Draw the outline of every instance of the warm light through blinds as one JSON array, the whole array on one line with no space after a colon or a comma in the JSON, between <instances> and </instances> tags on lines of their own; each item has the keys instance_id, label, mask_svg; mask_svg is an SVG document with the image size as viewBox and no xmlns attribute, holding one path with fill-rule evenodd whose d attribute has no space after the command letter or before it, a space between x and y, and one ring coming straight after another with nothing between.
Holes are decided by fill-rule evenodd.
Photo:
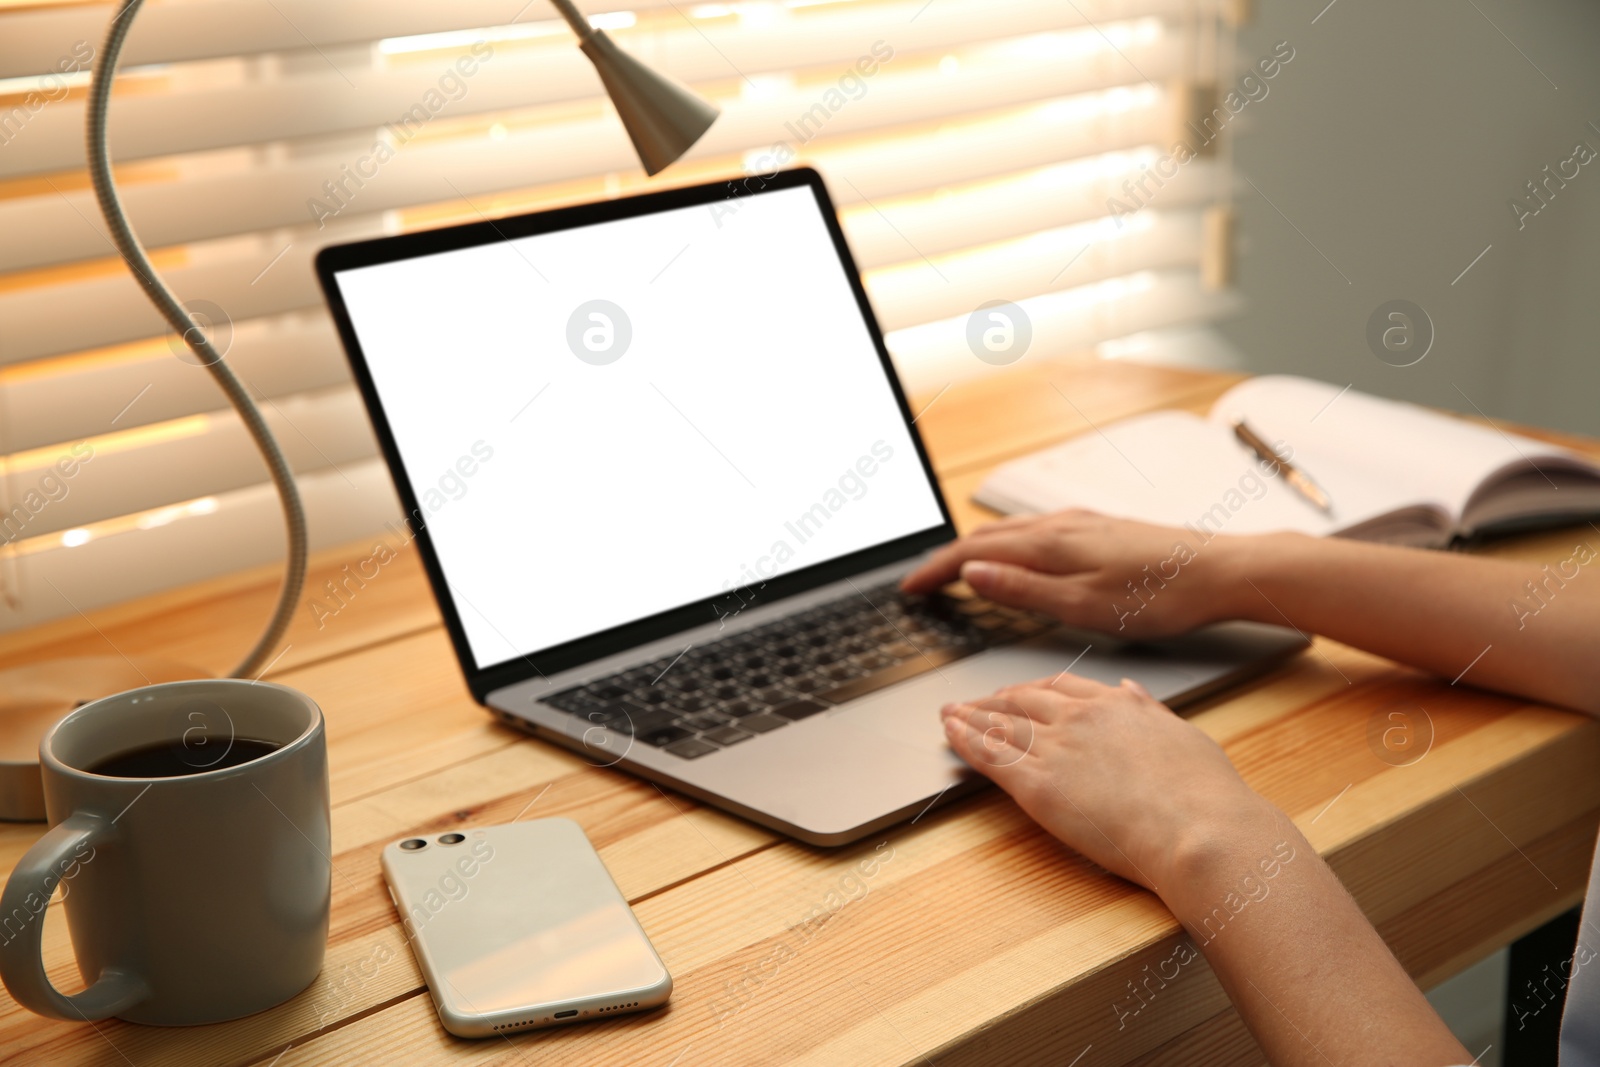
<instances>
[{"instance_id":1,"label":"warm light through blinds","mask_svg":"<svg viewBox=\"0 0 1600 1067\"><path fill-rule=\"evenodd\" d=\"M399 510L314 282L311 257L328 243L805 163L826 175L902 376L914 392L996 369L974 358L966 342L967 315L992 299L1021 305L1035 326L1030 358L1064 355L1142 330L1210 320L1232 305L1202 265L1216 258L1227 187L1226 155L1212 149L1145 190L1138 211L1114 217L1108 202L1149 177L1228 65L1234 0L775 0L721 4L599 0L578 5L624 47L718 103L724 115L680 164L647 182L592 69L545 0L344 0L150 0L130 38L111 113L111 140L126 209L172 287L227 345L227 357L259 399L304 488L315 549L373 533ZM220 394L144 300L106 238L82 164L87 73L112 9L101 4L0 6L0 630L12 628L281 557L283 532L265 470Z\"/></svg>"}]
</instances>

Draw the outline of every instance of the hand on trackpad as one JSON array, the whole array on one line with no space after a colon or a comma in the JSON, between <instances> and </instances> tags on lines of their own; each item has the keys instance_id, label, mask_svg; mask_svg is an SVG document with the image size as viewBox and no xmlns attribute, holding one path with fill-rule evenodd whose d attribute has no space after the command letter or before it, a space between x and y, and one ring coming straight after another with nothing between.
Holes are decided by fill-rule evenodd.
<instances>
[{"instance_id":1,"label":"hand on trackpad","mask_svg":"<svg viewBox=\"0 0 1600 1067\"><path fill-rule=\"evenodd\" d=\"M834 714L847 725L915 748L949 751L938 712L947 702L985 699L1004 686L1035 680L1066 669L1083 648L1068 651L1054 643L1029 643L993 649L939 668L856 702ZM1085 656L1073 669L1084 667L1090 657ZM1109 679L1114 685L1120 678Z\"/></svg>"}]
</instances>

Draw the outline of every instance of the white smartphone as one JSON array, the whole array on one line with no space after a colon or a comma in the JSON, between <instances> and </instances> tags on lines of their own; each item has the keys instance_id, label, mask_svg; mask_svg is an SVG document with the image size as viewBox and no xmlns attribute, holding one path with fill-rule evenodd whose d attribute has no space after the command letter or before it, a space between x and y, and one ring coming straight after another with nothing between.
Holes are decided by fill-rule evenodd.
<instances>
[{"instance_id":1,"label":"white smartphone","mask_svg":"<svg viewBox=\"0 0 1600 1067\"><path fill-rule=\"evenodd\" d=\"M461 1037L481 1037L655 1008L669 1000L673 980L579 824L564 818L550 818L404 839L385 846L380 860L392 897L445 1029Z\"/></svg>"}]
</instances>

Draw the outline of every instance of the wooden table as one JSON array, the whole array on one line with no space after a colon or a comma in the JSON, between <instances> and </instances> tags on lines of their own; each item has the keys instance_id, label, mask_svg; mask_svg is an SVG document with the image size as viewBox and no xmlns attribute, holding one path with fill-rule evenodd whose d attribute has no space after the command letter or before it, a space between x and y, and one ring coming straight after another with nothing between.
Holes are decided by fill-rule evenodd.
<instances>
[{"instance_id":1,"label":"wooden table","mask_svg":"<svg viewBox=\"0 0 1600 1067\"><path fill-rule=\"evenodd\" d=\"M111 1021L95 1027L36 1019L0 993L0 1061L19 1064L346 1064L350 1063L729 1064L1257 1064L1263 1059L1203 962L1186 968L1134 1017L1117 1014L1144 968L1170 956L1182 932L1158 899L1098 871L1036 829L992 789L838 852L808 848L499 726L465 692L413 550L408 550L321 627L303 611L269 677L309 693L327 713L334 808L333 921L326 966L314 986L282 1007L230 1024L162 1030ZM1449 976L1579 901L1600 814L1600 728L1579 716L1444 684L1328 641L1319 650L1187 714L1222 744L1249 782L1292 816L1329 861L1410 971L1425 987ZM669 1008L577 1027L468 1042L440 1028L380 878L378 851L390 839L450 827L564 814L584 825L676 978ZM1204 410L1233 377L1082 361L1031 365L919 400L920 424L962 526L985 518L967 499L992 464L1113 419L1162 406ZM223 672L253 637L275 594L277 568L264 569L0 638L0 667L65 654L157 654ZM1423 760L1400 768L1378 758L1367 742L1370 713L1398 697L1412 697L1430 713L1436 737ZM62 989L82 988L59 915L45 926L49 971ZM1495 551L1550 562L1568 557L1580 534L1555 533L1496 547ZM0 861L8 870L43 827L17 824L0 828ZM317 558L309 589L371 552L366 542ZM886 842L876 874L854 891L844 872ZM818 904L825 917L800 925Z\"/></svg>"}]
</instances>

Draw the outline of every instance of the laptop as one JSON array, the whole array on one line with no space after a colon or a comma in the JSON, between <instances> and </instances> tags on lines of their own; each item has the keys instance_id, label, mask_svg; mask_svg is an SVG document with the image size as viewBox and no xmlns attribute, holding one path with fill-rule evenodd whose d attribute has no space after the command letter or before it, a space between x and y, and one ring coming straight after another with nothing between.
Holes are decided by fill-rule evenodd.
<instances>
[{"instance_id":1,"label":"laptop","mask_svg":"<svg viewBox=\"0 0 1600 1067\"><path fill-rule=\"evenodd\" d=\"M472 696L508 724L811 844L836 845L859 839L982 784L947 748L936 710L950 700L983 698L1000 686L1069 670L1111 683L1131 676L1168 703L1197 699L1304 648L1294 632L1235 624L1148 646L1067 630L969 596L904 597L896 582L956 531L824 185L816 171L800 169L327 248L317 258L319 276Z\"/></svg>"}]
</instances>

